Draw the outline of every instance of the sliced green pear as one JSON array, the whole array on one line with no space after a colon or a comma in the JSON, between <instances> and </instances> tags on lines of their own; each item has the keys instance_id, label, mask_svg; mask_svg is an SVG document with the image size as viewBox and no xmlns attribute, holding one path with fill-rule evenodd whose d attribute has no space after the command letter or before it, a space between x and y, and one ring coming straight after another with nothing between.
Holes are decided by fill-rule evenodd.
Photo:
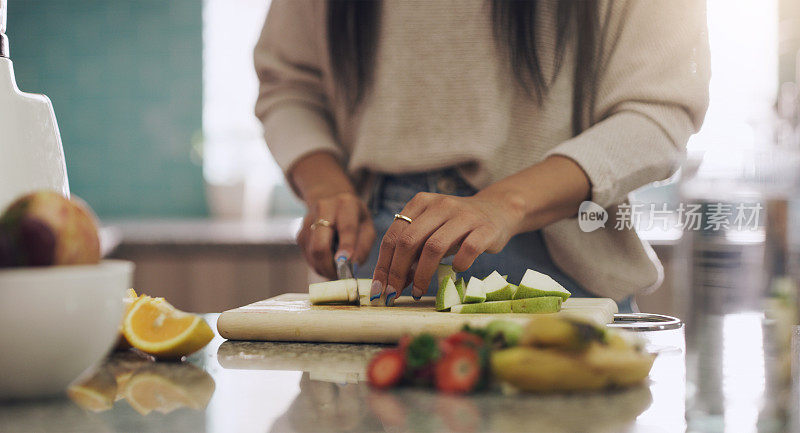
<instances>
[{"instance_id":1,"label":"sliced green pear","mask_svg":"<svg viewBox=\"0 0 800 433\"><path fill-rule=\"evenodd\" d=\"M526 313L530 314L535 313L554 313L559 312L562 300L557 296L546 296L544 297L518 299L511 301L512 312L517 313Z\"/></svg>"},{"instance_id":2,"label":"sliced green pear","mask_svg":"<svg viewBox=\"0 0 800 433\"><path fill-rule=\"evenodd\" d=\"M515 290L496 270L483 280L486 297L486 301L497 301L510 300L514 297Z\"/></svg>"},{"instance_id":3,"label":"sliced green pear","mask_svg":"<svg viewBox=\"0 0 800 433\"><path fill-rule=\"evenodd\" d=\"M447 276L443 282L444 283L439 289L436 296L435 307L437 311L448 311L452 306L460 304L460 296L456 287L453 279Z\"/></svg>"},{"instance_id":4,"label":"sliced green pear","mask_svg":"<svg viewBox=\"0 0 800 433\"><path fill-rule=\"evenodd\" d=\"M451 308L451 312L465 314L474 314L478 313L485 314L491 314L512 313L512 301L508 300L503 301L497 301L456 305Z\"/></svg>"},{"instance_id":5,"label":"sliced green pear","mask_svg":"<svg viewBox=\"0 0 800 433\"><path fill-rule=\"evenodd\" d=\"M320 304L341 302L344 303L350 302L352 290L353 280L336 280L309 284L309 299L312 304Z\"/></svg>"},{"instance_id":6,"label":"sliced green pear","mask_svg":"<svg viewBox=\"0 0 800 433\"><path fill-rule=\"evenodd\" d=\"M463 278L458 278L458 279L455 283L456 288L458 292L460 301L458 302L460 303L464 302L463 301L466 288L465 289L466 284Z\"/></svg>"},{"instance_id":7,"label":"sliced green pear","mask_svg":"<svg viewBox=\"0 0 800 433\"><path fill-rule=\"evenodd\" d=\"M369 306L378 305L379 300L370 301L370 295L372 279L357 279L359 302L359 306Z\"/></svg>"},{"instance_id":8,"label":"sliced green pear","mask_svg":"<svg viewBox=\"0 0 800 433\"><path fill-rule=\"evenodd\" d=\"M452 265L443 264L439 264L437 270L437 281L439 288L441 288L446 277L450 277L455 283L457 275L453 269Z\"/></svg>"},{"instance_id":9,"label":"sliced green pear","mask_svg":"<svg viewBox=\"0 0 800 433\"><path fill-rule=\"evenodd\" d=\"M514 299L519 299L549 296L557 296L565 300L570 297L571 293L548 275L529 269L528 269L524 275L518 289L514 295Z\"/></svg>"},{"instance_id":10,"label":"sliced green pear","mask_svg":"<svg viewBox=\"0 0 800 433\"><path fill-rule=\"evenodd\" d=\"M470 279L467 285L462 302L466 304L473 303L480 303L486 301L486 295L483 281L473 276Z\"/></svg>"},{"instance_id":11,"label":"sliced green pear","mask_svg":"<svg viewBox=\"0 0 800 433\"><path fill-rule=\"evenodd\" d=\"M359 287L358 280L354 279L344 279L347 288L348 296L348 301L352 303L359 301Z\"/></svg>"}]
</instances>

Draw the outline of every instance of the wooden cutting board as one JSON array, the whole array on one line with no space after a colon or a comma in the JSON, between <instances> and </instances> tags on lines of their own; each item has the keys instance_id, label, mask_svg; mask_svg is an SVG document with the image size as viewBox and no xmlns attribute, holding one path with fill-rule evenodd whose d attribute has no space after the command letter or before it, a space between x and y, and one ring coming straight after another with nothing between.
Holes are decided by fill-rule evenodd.
<instances>
[{"instance_id":1,"label":"wooden cutting board","mask_svg":"<svg viewBox=\"0 0 800 433\"><path fill-rule=\"evenodd\" d=\"M330 342L366 343L395 343L404 335L427 332L437 336L446 336L458 331L466 324L482 326L493 320L500 319L526 322L532 315L515 313L503 314L460 314L434 311L434 297L423 297L421 301L415 301L409 296L400 296L392 307L383 307L340 305L311 305L305 293L288 293L224 312L218 318L217 327L221 337L231 340ZM607 298L570 298L562 304L562 311L554 314L576 316L605 324L611 323L617 310L616 302Z\"/></svg>"}]
</instances>

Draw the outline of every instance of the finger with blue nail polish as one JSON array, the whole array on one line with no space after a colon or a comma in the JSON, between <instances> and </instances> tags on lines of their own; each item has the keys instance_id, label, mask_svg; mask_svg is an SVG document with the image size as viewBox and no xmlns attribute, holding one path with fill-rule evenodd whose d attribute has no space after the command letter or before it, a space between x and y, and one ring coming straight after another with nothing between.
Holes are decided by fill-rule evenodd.
<instances>
[{"instance_id":1,"label":"finger with blue nail polish","mask_svg":"<svg viewBox=\"0 0 800 433\"><path fill-rule=\"evenodd\" d=\"M335 261L338 263L346 260L349 259L350 255L349 251L345 251L339 250L335 255Z\"/></svg>"},{"instance_id":2,"label":"finger with blue nail polish","mask_svg":"<svg viewBox=\"0 0 800 433\"><path fill-rule=\"evenodd\" d=\"M386 292L385 305L388 306L393 306L394 302L398 295L398 292L391 286L387 286Z\"/></svg>"},{"instance_id":3,"label":"finger with blue nail polish","mask_svg":"<svg viewBox=\"0 0 800 433\"><path fill-rule=\"evenodd\" d=\"M424 290L419 289L417 286L413 286L412 289L412 298L416 300L417 301L421 300L422 295L424 294Z\"/></svg>"},{"instance_id":4,"label":"finger with blue nail polish","mask_svg":"<svg viewBox=\"0 0 800 433\"><path fill-rule=\"evenodd\" d=\"M371 305L375 306L380 305L380 299L383 293L383 286L381 282L377 280L373 280L371 285L370 292L370 301Z\"/></svg>"}]
</instances>

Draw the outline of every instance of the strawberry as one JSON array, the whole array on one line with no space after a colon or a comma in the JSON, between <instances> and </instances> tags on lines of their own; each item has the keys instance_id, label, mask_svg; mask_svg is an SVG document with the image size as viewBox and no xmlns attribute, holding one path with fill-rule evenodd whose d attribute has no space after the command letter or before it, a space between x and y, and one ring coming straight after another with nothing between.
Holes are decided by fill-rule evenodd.
<instances>
[{"instance_id":1,"label":"strawberry","mask_svg":"<svg viewBox=\"0 0 800 433\"><path fill-rule=\"evenodd\" d=\"M453 393L464 393L472 391L477 385L480 379L482 371L478 354L475 349L461 345L453 348L450 352L436 363L434 380L436 387L439 391Z\"/></svg>"},{"instance_id":2,"label":"strawberry","mask_svg":"<svg viewBox=\"0 0 800 433\"><path fill-rule=\"evenodd\" d=\"M367 367L367 374L369 382L374 388L383 389L389 388L399 383L403 376L405 368L405 357L402 351L398 349L385 349L374 356Z\"/></svg>"},{"instance_id":3,"label":"strawberry","mask_svg":"<svg viewBox=\"0 0 800 433\"><path fill-rule=\"evenodd\" d=\"M398 349L402 351L405 354L409 345L412 341L412 337L409 335L404 335L399 339L398 344Z\"/></svg>"},{"instance_id":4,"label":"strawberry","mask_svg":"<svg viewBox=\"0 0 800 433\"><path fill-rule=\"evenodd\" d=\"M484 339L477 335L473 333L465 331L461 331L447 337L445 340L451 346L460 346L465 345L476 349L482 347L484 344Z\"/></svg>"}]
</instances>

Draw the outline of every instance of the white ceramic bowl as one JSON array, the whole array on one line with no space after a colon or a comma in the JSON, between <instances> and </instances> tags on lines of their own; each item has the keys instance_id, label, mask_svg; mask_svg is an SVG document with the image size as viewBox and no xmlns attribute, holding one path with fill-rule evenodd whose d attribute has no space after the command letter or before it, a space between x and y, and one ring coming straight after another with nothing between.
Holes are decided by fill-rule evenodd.
<instances>
[{"instance_id":1,"label":"white ceramic bowl","mask_svg":"<svg viewBox=\"0 0 800 433\"><path fill-rule=\"evenodd\" d=\"M102 359L116 342L124 308L124 296L132 281L133 263L125 261L106 260L96 265L65 266L0 270L0 393L0 399L36 397L60 393L84 371Z\"/></svg>"}]
</instances>

